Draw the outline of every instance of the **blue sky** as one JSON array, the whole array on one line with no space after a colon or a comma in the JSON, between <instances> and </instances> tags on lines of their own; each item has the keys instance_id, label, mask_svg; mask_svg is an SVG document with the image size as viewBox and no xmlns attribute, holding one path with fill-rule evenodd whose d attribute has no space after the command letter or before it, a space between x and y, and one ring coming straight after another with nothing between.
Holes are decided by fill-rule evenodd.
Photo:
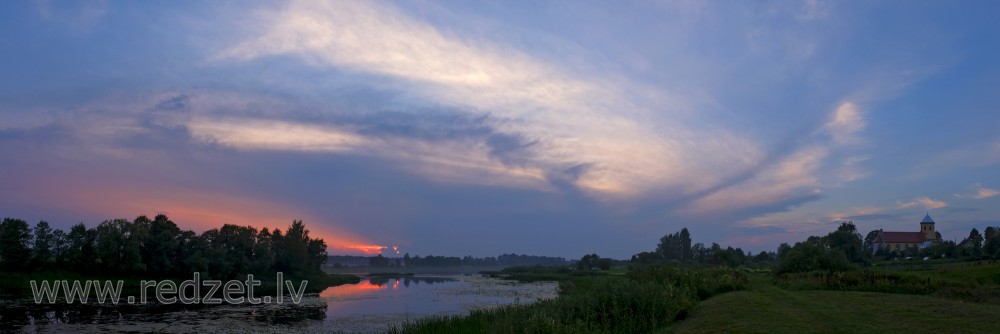
<instances>
[{"instance_id":1,"label":"blue sky","mask_svg":"<svg viewBox=\"0 0 1000 334\"><path fill-rule=\"evenodd\" d=\"M92 226L105 219L166 213L186 229L202 230L226 223L276 227L300 218L331 245L331 253L355 253L367 246L392 246L413 254L486 256L510 252L576 257L592 252L621 259L654 247L659 237L688 226L696 241L737 246L757 252L831 231L843 220L853 220L863 233L875 229L915 231L925 211L930 211L945 239L961 240L971 228L1000 224L1000 93L998 8L996 2L839 2L809 1L701 2L435 2L32 2L0 3L0 215L47 221L60 228L82 221Z\"/></svg>"}]
</instances>

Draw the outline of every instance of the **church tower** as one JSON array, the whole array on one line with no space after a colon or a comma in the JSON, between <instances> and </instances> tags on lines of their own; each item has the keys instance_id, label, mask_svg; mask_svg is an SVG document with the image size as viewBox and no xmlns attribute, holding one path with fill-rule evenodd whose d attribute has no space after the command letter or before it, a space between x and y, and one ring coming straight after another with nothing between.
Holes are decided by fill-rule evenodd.
<instances>
[{"instance_id":1,"label":"church tower","mask_svg":"<svg viewBox=\"0 0 1000 334\"><path fill-rule=\"evenodd\" d=\"M920 223L921 228L921 232L923 232L925 236L925 240L936 240L936 235L934 225L935 227L935 221L929 216L928 212Z\"/></svg>"}]
</instances>

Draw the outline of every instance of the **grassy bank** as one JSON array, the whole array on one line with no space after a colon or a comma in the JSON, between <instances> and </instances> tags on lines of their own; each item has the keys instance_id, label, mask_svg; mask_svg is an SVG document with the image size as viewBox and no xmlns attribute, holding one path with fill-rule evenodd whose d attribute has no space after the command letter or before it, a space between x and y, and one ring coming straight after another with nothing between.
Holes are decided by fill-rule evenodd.
<instances>
[{"instance_id":1,"label":"grassy bank","mask_svg":"<svg viewBox=\"0 0 1000 334\"><path fill-rule=\"evenodd\" d=\"M496 271L481 271L480 274L488 277L499 278L524 282L551 281L567 281L575 278L594 277L613 275L623 275L628 271L624 268L616 268L609 270L577 270L564 267L528 266L515 266Z\"/></svg>"},{"instance_id":2,"label":"grassy bank","mask_svg":"<svg viewBox=\"0 0 1000 334\"><path fill-rule=\"evenodd\" d=\"M660 328L682 318L703 298L725 292L743 289L748 285L747 276L742 272L729 269L682 269L667 267L647 267L631 270L627 274L578 277L571 275L561 275L559 296L555 299L526 305L517 305L485 310L473 311L469 316L429 318L405 325L403 329L396 329L391 332L416 333L483 333L487 332L596 333L646 332ZM548 269L538 268L537 275L549 275Z\"/></svg>"},{"instance_id":3,"label":"grassy bank","mask_svg":"<svg viewBox=\"0 0 1000 334\"><path fill-rule=\"evenodd\" d=\"M897 332L926 333L976 332L988 333L995 332L1000 324L1000 305L969 303L958 300L919 295L849 291L811 290L789 290L773 285L768 277L755 278L750 289L716 296L701 303L693 311L688 318L661 332L670 333L851 333L892 331Z\"/></svg>"},{"instance_id":4,"label":"grassy bank","mask_svg":"<svg viewBox=\"0 0 1000 334\"><path fill-rule=\"evenodd\" d=\"M868 269L837 273L828 273L818 272L775 275L774 284L787 289L796 290L833 290L925 295L955 299L966 302L987 303L1000 303L1000 265L981 262L971 262L933 269L898 270Z\"/></svg>"},{"instance_id":5,"label":"grassy bank","mask_svg":"<svg viewBox=\"0 0 1000 334\"><path fill-rule=\"evenodd\" d=\"M620 332L713 333L867 332L887 330L926 333L957 332L994 332L1000 325L1000 264L969 263L958 265L939 266L934 269L868 269L837 273L818 272L776 275L721 268L681 268L657 266L615 271L595 272L550 268L525 267L490 273L499 277L529 281L549 279L560 281L559 298L527 305L519 305L476 311L465 317L443 317L420 320L390 331L396 333L616 333Z\"/></svg>"}]
</instances>

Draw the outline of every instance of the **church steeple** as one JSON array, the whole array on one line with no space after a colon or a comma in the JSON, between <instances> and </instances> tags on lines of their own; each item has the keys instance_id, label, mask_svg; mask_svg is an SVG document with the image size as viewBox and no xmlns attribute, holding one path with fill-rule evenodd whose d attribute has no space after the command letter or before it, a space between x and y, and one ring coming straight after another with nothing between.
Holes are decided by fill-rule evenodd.
<instances>
[{"instance_id":1,"label":"church steeple","mask_svg":"<svg viewBox=\"0 0 1000 334\"><path fill-rule=\"evenodd\" d=\"M929 216L929 212L927 212L924 218L920 221L921 230L924 234L926 240L936 240L937 238L935 230L935 221Z\"/></svg>"}]
</instances>

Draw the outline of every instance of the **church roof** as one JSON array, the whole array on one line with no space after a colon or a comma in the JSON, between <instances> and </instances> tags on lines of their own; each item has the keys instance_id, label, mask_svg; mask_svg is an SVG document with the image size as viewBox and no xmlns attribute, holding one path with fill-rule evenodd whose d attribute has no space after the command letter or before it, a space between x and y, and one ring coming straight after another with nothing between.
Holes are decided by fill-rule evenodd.
<instances>
[{"instance_id":1,"label":"church roof","mask_svg":"<svg viewBox=\"0 0 1000 334\"><path fill-rule=\"evenodd\" d=\"M935 223L935 222L929 215L929 213L925 215L925 216L921 222L922 223Z\"/></svg>"},{"instance_id":2,"label":"church roof","mask_svg":"<svg viewBox=\"0 0 1000 334\"><path fill-rule=\"evenodd\" d=\"M877 243L921 243L927 240L926 235L922 232L891 232L885 231L880 233L874 242Z\"/></svg>"}]
</instances>

